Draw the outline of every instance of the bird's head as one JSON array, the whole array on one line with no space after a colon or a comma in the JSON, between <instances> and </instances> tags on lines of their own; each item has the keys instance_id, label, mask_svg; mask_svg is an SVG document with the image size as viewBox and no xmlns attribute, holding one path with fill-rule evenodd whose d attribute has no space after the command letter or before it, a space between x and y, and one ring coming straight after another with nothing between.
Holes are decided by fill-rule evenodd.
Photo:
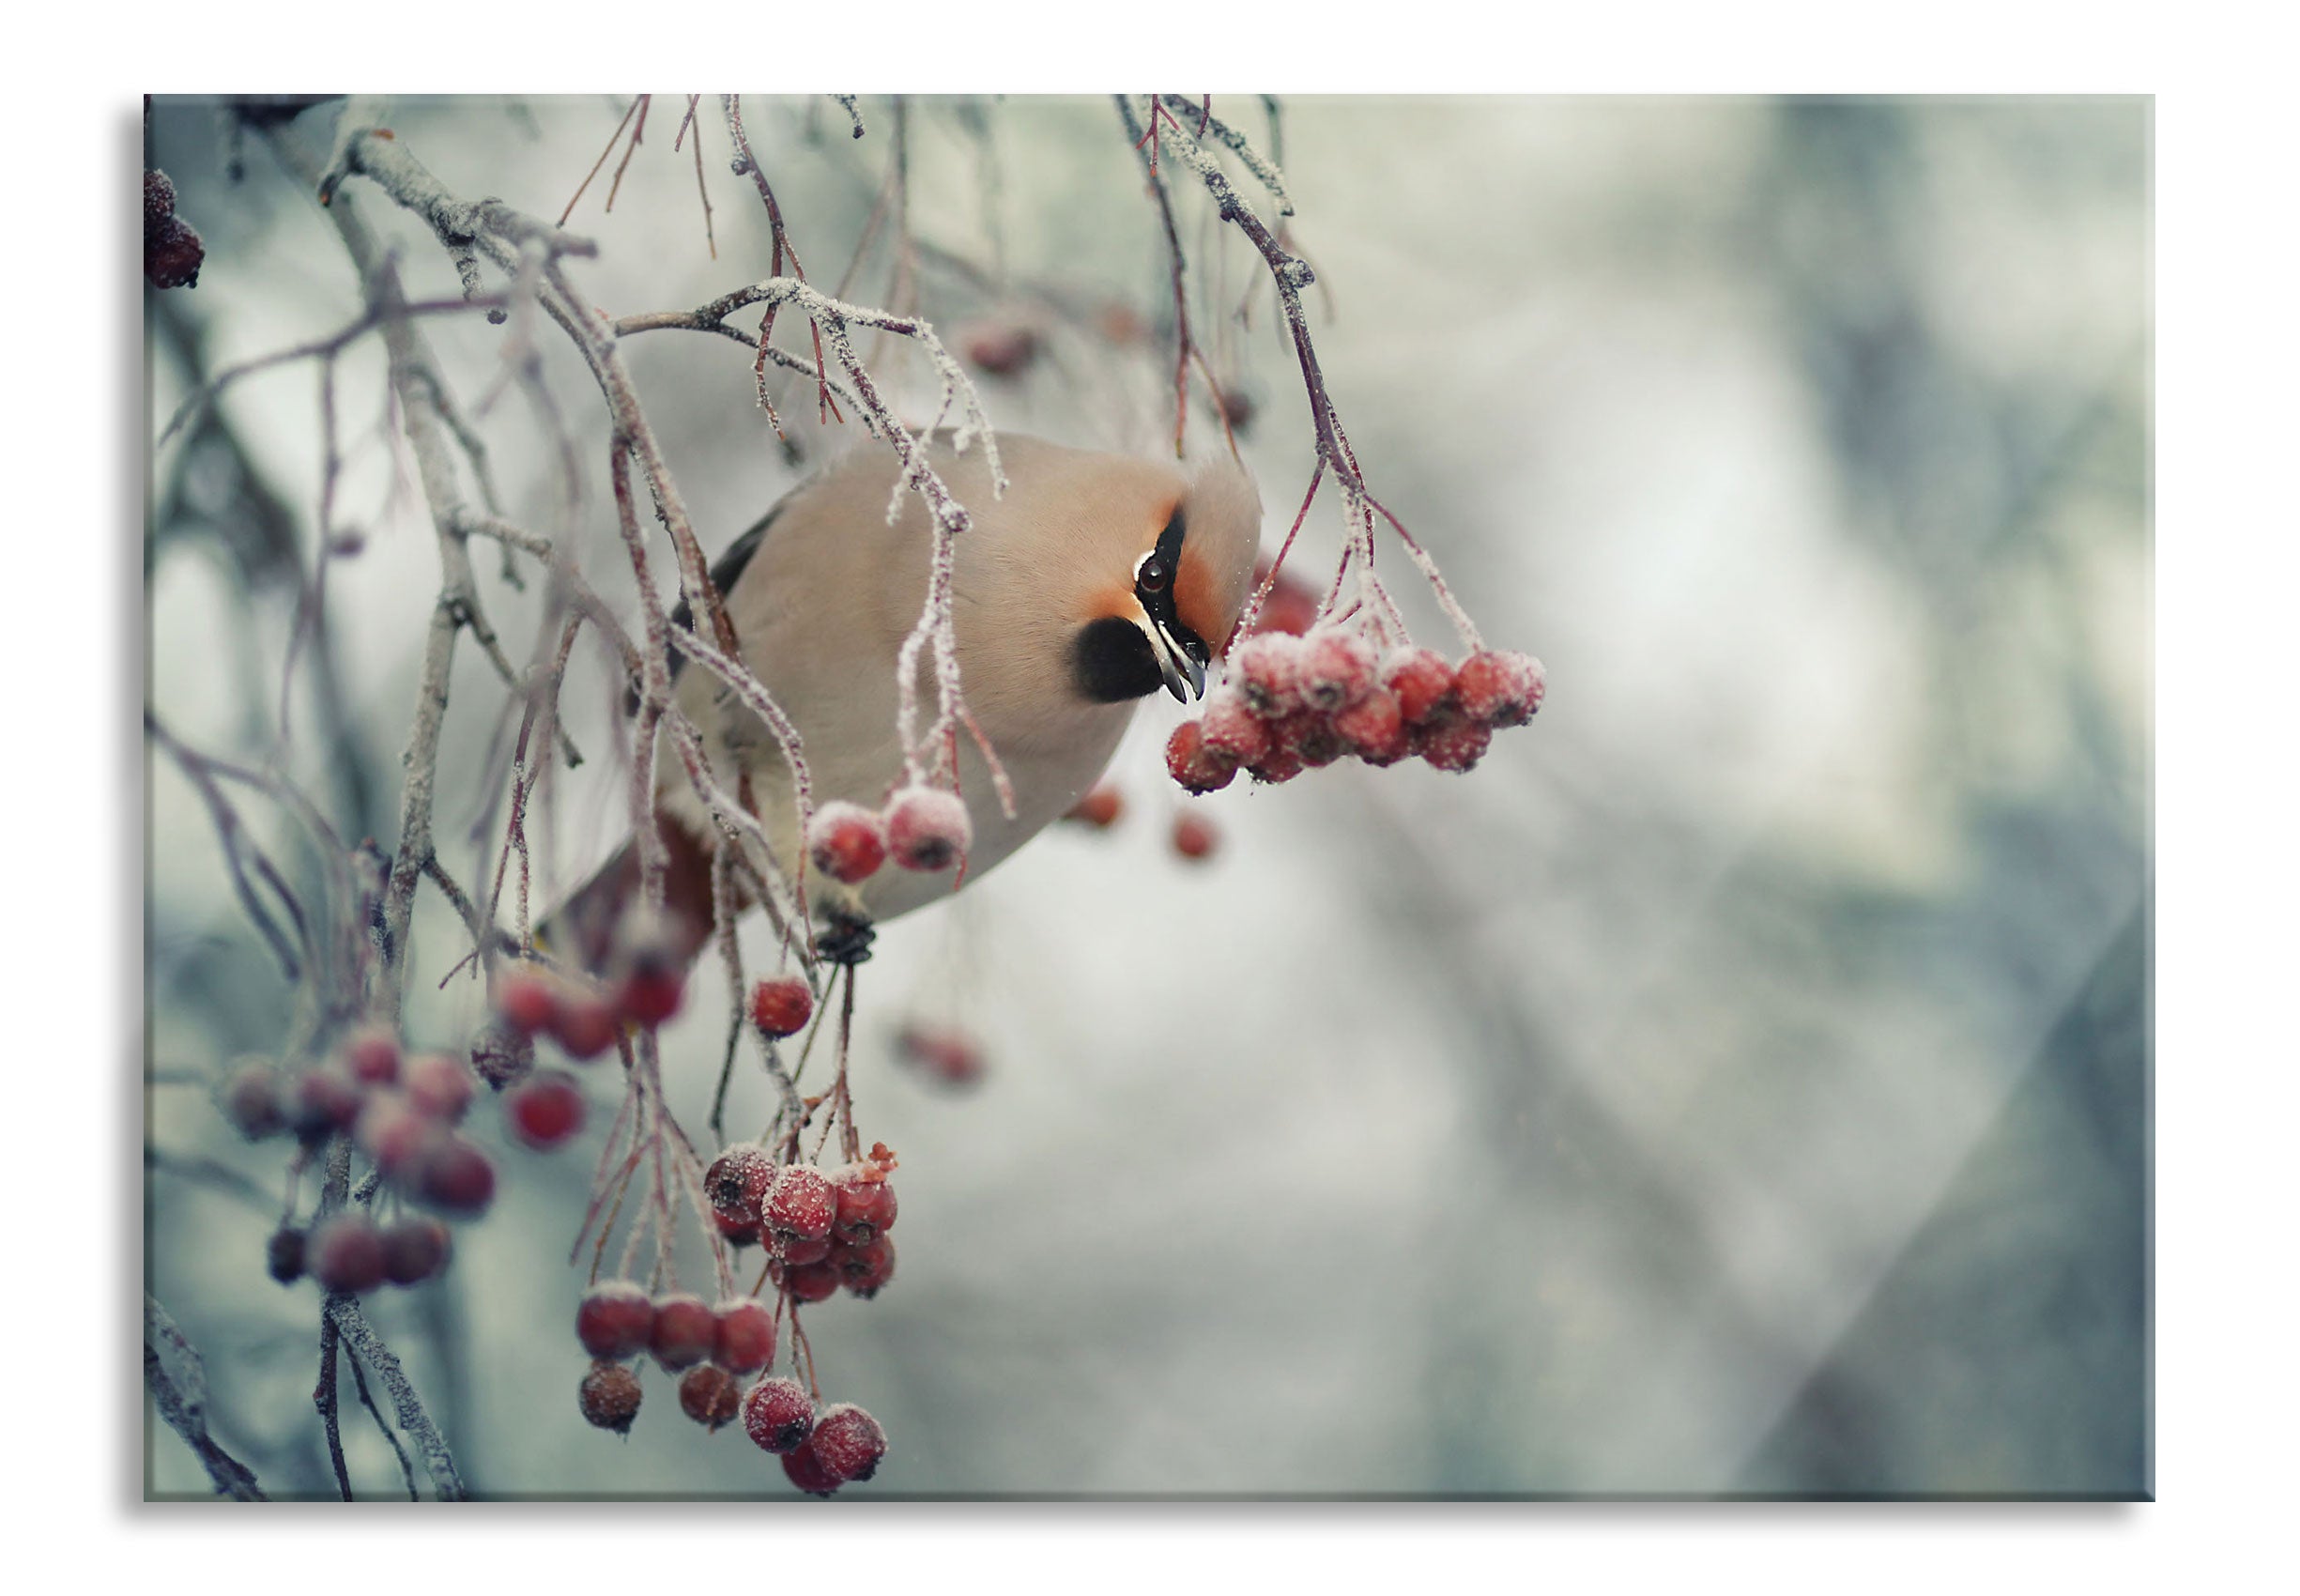
<instances>
[{"instance_id":1,"label":"bird's head","mask_svg":"<svg viewBox=\"0 0 2300 1596\"><path fill-rule=\"evenodd\" d=\"M1146 491L1128 494L1101 542L1105 559L1124 562L1094 583L1072 648L1073 681L1083 697L1101 704L1129 701L1165 688L1180 702L1204 694L1206 670L1225 644L1250 595L1261 527L1261 505L1253 482L1241 466L1227 459L1208 463L1190 478L1161 470Z\"/></svg>"}]
</instances>

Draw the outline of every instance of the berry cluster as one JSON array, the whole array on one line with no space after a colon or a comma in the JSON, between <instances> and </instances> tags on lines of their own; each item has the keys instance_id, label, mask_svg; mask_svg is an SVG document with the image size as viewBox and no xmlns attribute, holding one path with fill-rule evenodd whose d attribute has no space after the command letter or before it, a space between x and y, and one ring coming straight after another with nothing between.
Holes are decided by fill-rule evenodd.
<instances>
[{"instance_id":1,"label":"berry cluster","mask_svg":"<svg viewBox=\"0 0 2300 1596\"><path fill-rule=\"evenodd\" d=\"M162 171L146 170L144 180L144 245L146 280L153 288L194 287L204 257L204 246L198 234L176 213L176 192L172 181Z\"/></svg>"},{"instance_id":2,"label":"berry cluster","mask_svg":"<svg viewBox=\"0 0 2300 1596\"><path fill-rule=\"evenodd\" d=\"M1281 631L1258 632L1238 644L1229 659L1229 683L1209 697L1201 718L1178 726L1166 747L1169 772L1185 790L1201 794L1226 787L1241 768L1263 783L1278 784L1349 755L1379 767L1416 756L1440 770L1465 772L1484 755L1495 729L1523 725L1539 710L1546 688L1541 662L1522 653L1480 650L1454 667L1430 650L1408 646L1380 655L1365 634L1329 625L1297 637Z\"/></svg>"},{"instance_id":3,"label":"berry cluster","mask_svg":"<svg viewBox=\"0 0 2300 1596\"><path fill-rule=\"evenodd\" d=\"M893 1277L896 1254L889 1232L898 1211L889 1175L896 1163L882 1143L866 1158L826 1171L807 1162L776 1163L764 1146L741 1143L721 1154L705 1174L705 1189L719 1233L734 1247L770 1244L769 1275L795 1303L819 1303L844 1288L858 1297L873 1297Z\"/></svg>"},{"instance_id":4,"label":"berry cluster","mask_svg":"<svg viewBox=\"0 0 2300 1596\"><path fill-rule=\"evenodd\" d=\"M652 1029L674 1018L683 1002L685 978L682 963L668 947L656 941L640 941L621 957L614 976L599 988L531 967L502 975L496 985L494 1003L501 1021L523 1041L547 1036L569 1059L588 1063L616 1047L627 1026Z\"/></svg>"},{"instance_id":5,"label":"berry cluster","mask_svg":"<svg viewBox=\"0 0 2300 1596\"><path fill-rule=\"evenodd\" d=\"M306 1233L285 1225L273 1234L268 1245L268 1266L273 1278L284 1285L309 1274L326 1292L364 1293L383 1285L412 1286L444 1272L452 1250L446 1225L427 1217L406 1217L381 1226L365 1213L346 1209L321 1221Z\"/></svg>"},{"instance_id":6,"label":"berry cluster","mask_svg":"<svg viewBox=\"0 0 2300 1596\"><path fill-rule=\"evenodd\" d=\"M818 871L850 886L869 878L890 858L902 868L935 874L959 865L972 842L972 824L963 802L948 790L913 785L893 793L882 810L876 813L844 800L828 802L812 815L805 839L810 860Z\"/></svg>"}]
</instances>

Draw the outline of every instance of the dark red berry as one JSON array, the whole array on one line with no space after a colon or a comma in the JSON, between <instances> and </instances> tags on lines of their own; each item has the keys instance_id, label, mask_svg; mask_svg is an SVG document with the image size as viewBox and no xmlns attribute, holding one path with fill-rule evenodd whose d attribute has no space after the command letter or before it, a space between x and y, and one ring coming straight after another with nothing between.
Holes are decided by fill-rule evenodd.
<instances>
[{"instance_id":1,"label":"dark red berry","mask_svg":"<svg viewBox=\"0 0 2300 1596\"><path fill-rule=\"evenodd\" d=\"M759 1144L745 1143L729 1147L713 1161L705 1174L705 1191L717 1217L738 1225L756 1228L759 1221L762 1199L774 1179L775 1166L769 1153Z\"/></svg>"},{"instance_id":2,"label":"dark red berry","mask_svg":"<svg viewBox=\"0 0 2300 1596\"><path fill-rule=\"evenodd\" d=\"M834 1251L830 1262L840 1284L856 1297L867 1299L876 1296L894 1277L896 1255L891 1236L882 1235L866 1242L855 1243L841 1242Z\"/></svg>"},{"instance_id":3,"label":"dark red berry","mask_svg":"<svg viewBox=\"0 0 2300 1596\"><path fill-rule=\"evenodd\" d=\"M1387 688L1378 688L1333 718L1333 729L1360 759L1372 765L1387 766L1405 757L1412 750L1397 696Z\"/></svg>"},{"instance_id":4,"label":"dark red berry","mask_svg":"<svg viewBox=\"0 0 2300 1596\"><path fill-rule=\"evenodd\" d=\"M1175 853L1186 860L1198 861L1207 857L1217 849L1218 834L1211 821L1197 814L1185 814L1177 818L1173 834L1172 841Z\"/></svg>"},{"instance_id":5,"label":"dark red berry","mask_svg":"<svg viewBox=\"0 0 2300 1596\"><path fill-rule=\"evenodd\" d=\"M761 1206L765 1228L780 1239L814 1240L827 1236L836 1219L837 1198L830 1182L813 1164L791 1164L781 1168Z\"/></svg>"},{"instance_id":6,"label":"dark red berry","mask_svg":"<svg viewBox=\"0 0 2300 1596\"><path fill-rule=\"evenodd\" d=\"M878 816L851 802L833 800L815 811L805 834L810 859L818 871L848 885L862 882L877 872L888 853L885 827Z\"/></svg>"},{"instance_id":7,"label":"dark red berry","mask_svg":"<svg viewBox=\"0 0 2300 1596\"><path fill-rule=\"evenodd\" d=\"M1292 748L1279 744L1274 739L1270 750L1265 757L1248 768L1254 780L1266 785L1278 785L1294 779L1307 768L1300 755Z\"/></svg>"},{"instance_id":8,"label":"dark red berry","mask_svg":"<svg viewBox=\"0 0 2300 1596\"><path fill-rule=\"evenodd\" d=\"M625 960L622 976L616 991L616 1005L621 1019L643 1028L657 1027L673 1017L682 1005L684 990L684 972L668 947L652 941L632 951Z\"/></svg>"},{"instance_id":9,"label":"dark red berry","mask_svg":"<svg viewBox=\"0 0 2300 1596\"><path fill-rule=\"evenodd\" d=\"M170 217L155 230L147 230L145 244L145 268L148 284L158 289L195 286L204 256L204 245L197 232L178 217Z\"/></svg>"},{"instance_id":10,"label":"dark red berry","mask_svg":"<svg viewBox=\"0 0 2300 1596\"><path fill-rule=\"evenodd\" d=\"M750 1438L762 1449L773 1453L788 1453L805 1442L814 1423L814 1404L804 1388L789 1377L775 1377L759 1381L744 1395L743 1419Z\"/></svg>"},{"instance_id":11,"label":"dark red berry","mask_svg":"<svg viewBox=\"0 0 2300 1596\"><path fill-rule=\"evenodd\" d=\"M713 1217L714 1225L722 1238L733 1247L742 1248L760 1244L762 1237L761 1228L758 1223L730 1220L728 1216L714 1212Z\"/></svg>"},{"instance_id":12,"label":"dark red berry","mask_svg":"<svg viewBox=\"0 0 2300 1596\"><path fill-rule=\"evenodd\" d=\"M915 786L895 795L885 814L889 852L896 863L906 869L933 874L958 865L972 842L972 824L964 805L955 794L939 789Z\"/></svg>"},{"instance_id":13,"label":"dark red berry","mask_svg":"<svg viewBox=\"0 0 2300 1596\"><path fill-rule=\"evenodd\" d=\"M1238 644L1229 659L1229 674L1249 708L1265 719L1277 718L1300 707L1300 666L1302 644L1295 637L1283 632L1259 632Z\"/></svg>"},{"instance_id":14,"label":"dark red berry","mask_svg":"<svg viewBox=\"0 0 2300 1596\"><path fill-rule=\"evenodd\" d=\"M782 1464L788 1479L798 1488L811 1495L827 1497L836 1494L841 1484L822 1466L808 1445L803 1444L783 1457Z\"/></svg>"},{"instance_id":15,"label":"dark red berry","mask_svg":"<svg viewBox=\"0 0 2300 1596\"><path fill-rule=\"evenodd\" d=\"M348 1076L330 1068L313 1069L297 1079L286 1094L288 1120L299 1138L308 1143L316 1143L351 1128L362 1109L362 1091Z\"/></svg>"},{"instance_id":16,"label":"dark red berry","mask_svg":"<svg viewBox=\"0 0 2300 1596\"><path fill-rule=\"evenodd\" d=\"M826 1244L824 1257L816 1261L790 1266L784 1271L783 1289L796 1301L802 1303L819 1303L834 1297L843 1282L837 1265L831 1261Z\"/></svg>"},{"instance_id":17,"label":"dark red berry","mask_svg":"<svg viewBox=\"0 0 2300 1596\"><path fill-rule=\"evenodd\" d=\"M1302 639L1296 664L1297 692L1305 708L1329 715L1353 704L1376 685L1377 662L1373 646L1358 634L1329 627L1314 630Z\"/></svg>"},{"instance_id":18,"label":"dark red berry","mask_svg":"<svg viewBox=\"0 0 2300 1596\"><path fill-rule=\"evenodd\" d=\"M1382 663L1381 683L1398 698L1402 716L1408 727L1418 727L1452 705L1454 697L1454 674L1452 668L1434 652L1416 646L1394 650Z\"/></svg>"},{"instance_id":19,"label":"dark red berry","mask_svg":"<svg viewBox=\"0 0 2300 1596\"><path fill-rule=\"evenodd\" d=\"M837 1404L822 1410L807 1441L819 1465L833 1480L842 1482L866 1481L873 1476L887 1449L883 1429L866 1410L852 1404Z\"/></svg>"},{"instance_id":20,"label":"dark red berry","mask_svg":"<svg viewBox=\"0 0 2300 1596\"><path fill-rule=\"evenodd\" d=\"M773 1363L777 1336L774 1313L769 1306L752 1297L721 1301L716 1312L716 1337L713 1358L718 1365L737 1374L748 1374L763 1370Z\"/></svg>"},{"instance_id":21,"label":"dark red berry","mask_svg":"<svg viewBox=\"0 0 2300 1596\"><path fill-rule=\"evenodd\" d=\"M381 1026L373 1026L354 1033L343 1045L343 1059L347 1073L355 1082L371 1086L390 1086L397 1082L402 1062L401 1051L396 1036Z\"/></svg>"},{"instance_id":22,"label":"dark red berry","mask_svg":"<svg viewBox=\"0 0 2300 1596\"><path fill-rule=\"evenodd\" d=\"M1351 751L1349 744L1336 727L1331 715L1304 709L1285 717L1272 727L1273 740L1310 768L1322 768L1334 762Z\"/></svg>"},{"instance_id":23,"label":"dark red berry","mask_svg":"<svg viewBox=\"0 0 2300 1596\"><path fill-rule=\"evenodd\" d=\"M544 1151L559 1147L580 1133L585 1120L586 1104L580 1084L571 1076L560 1070L541 1070L504 1096L506 1124L514 1137L529 1148Z\"/></svg>"},{"instance_id":24,"label":"dark red berry","mask_svg":"<svg viewBox=\"0 0 2300 1596\"><path fill-rule=\"evenodd\" d=\"M1415 751L1435 769L1458 773L1466 772L1476 765L1489 747L1493 734L1488 727L1476 721L1459 720L1448 725L1431 725L1415 733Z\"/></svg>"},{"instance_id":25,"label":"dark red berry","mask_svg":"<svg viewBox=\"0 0 2300 1596\"><path fill-rule=\"evenodd\" d=\"M805 980L795 975L761 979L753 990L749 1011L753 1021L767 1036L779 1039L803 1032L812 1015L815 1001Z\"/></svg>"},{"instance_id":26,"label":"dark red berry","mask_svg":"<svg viewBox=\"0 0 2300 1596\"><path fill-rule=\"evenodd\" d=\"M1266 724L1234 689L1223 688L1210 695L1199 721L1203 744L1216 759L1227 759L1240 765L1250 765L1266 755L1271 744Z\"/></svg>"},{"instance_id":27,"label":"dark red berry","mask_svg":"<svg viewBox=\"0 0 2300 1596\"><path fill-rule=\"evenodd\" d=\"M176 192L172 180L162 170L147 169L144 176L144 215L145 228L147 236L160 228L174 213L176 201Z\"/></svg>"},{"instance_id":28,"label":"dark red berry","mask_svg":"<svg viewBox=\"0 0 2300 1596\"><path fill-rule=\"evenodd\" d=\"M477 1080L462 1059L444 1053L424 1053L407 1061L403 1069L404 1088L409 1100L420 1110L441 1123L452 1125L460 1120L477 1093Z\"/></svg>"},{"instance_id":29,"label":"dark red berry","mask_svg":"<svg viewBox=\"0 0 2300 1596\"><path fill-rule=\"evenodd\" d=\"M328 1292L360 1293L381 1284L386 1277L386 1257L381 1236L373 1223L364 1214L340 1213L315 1226L307 1239L304 1263L314 1280Z\"/></svg>"},{"instance_id":30,"label":"dark red berry","mask_svg":"<svg viewBox=\"0 0 2300 1596\"><path fill-rule=\"evenodd\" d=\"M597 1359L628 1358L650 1345L655 1311L651 1297L639 1284L629 1281L612 1281L594 1285L580 1301L576 1316L576 1334L583 1348Z\"/></svg>"},{"instance_id":31,"label":"dark red berry","mask_svg":"<svg viewBox=\"0 0 2300 1596\"><path fill-rule=\"evenodd\" d=\"M827 1236L820 1238L787 1238L778 1242L777 1262L784 1266L799 1266L819 1263L829 1256L833 1246L832 1238Z\"/></svg>"},{"instance_id":32,"label":"dark red berry","mask_svg":"<svg viewBox=\"0 0 2300 1596\"><path fill-rule=\"evenodd\" d=\"M301 1278L305 1270L306 1238L302 1232L284 1226L273 1233L267 1242L267 1268L271 1278L282 1284L289 1284Z\"/></svg>"},{"instance_id":33,"label":"dark red berry","mask_svg":"<svg viewBox=\"0 0 2300 1596\"><path fill-rule=\"evenodd\" d=\"M689 1418L713 1431L736 1418L741 1404L739 1384L734 1375L713 1364L706 1363L688 1370L681 1378L679 1389L682 1408Z\"/></svg>"},{"instance_id":34,"label":"dark red berry","mask_svg":"<svg viewBox=\"0 0 2300 1596\"><path fill-rule=\"evenodd\" d=\"M1016 377L1035 362L1038 353L1037 334L1027 325L1006 322L978 324L960 332L967 359L985 373L999 377Z\"/></svg>"},{"instance_id":35,"label":"dark red berry","mask_svg":"<svg viewBox=\"0 0 2300 1596\"><path fill-rule=\"evenodd\" d=\"M444 1270L450 1253L450 1235L445 1226L434 1220L420 1217L404 1219L382 1231L385 1276L393 1285L408 1286L431 1278Z\"/></svg>"},{"instance_id":36,"label":"dark red berry","mask_svg":"<svg viewBox=\"0 0 2300 1596\"><path fill-rule=\"evenodd\" d=\"M496 1173L484 1154L466 1140L451 1133L437 1138L418 1156L415 1173L415 1193L423 1203L454 1216L474 1217L484 1211L493 1199Z\"/></svg>"},{"instance_id":37,"label":"dark red berry","mask_svg":"<svg viewBox=\"0 0 2300 1596\"><path fill-rule=\"evenodd\" d=\"M621 1028L615 1007L595 995L588 992L561 998L550 1033L564 1052L575 1060L591 1060L614 1048Z\"/></svg>"},{"instance_id":38,"label":"dark red berry","mask_svg":"<svg viewBox=\"0 0 2300 1596\"><path fill-rule=\"evenodd\" d=\"M469 1053L471 1067L490 1088L501 1092L527 1077L534 1067L534 1044L530 1036L498 1018L486 1023L473 1038Z\"/></svg>"},{"instance_id":39,"label":"dark red berry","mask_svg":"<svg viewBox=\"0 0 2300 1596\"><path fill-rule=\"evenodd\" d=\"M686 1293L674 1293L655 1297L649 1347L659 1363L671 1372L683 1370L711 1357L716 1343L716 1316L701 1297Z\"/></svg>"},{"instance_id":40,"label":"dark red berry","mask_svg":"<svg viewBox=\"0 0 2300 1596\"><path fill-rule=\"evenodd\" d=\"M1202 723L1191 719L1178 724L1170 737L1166 750L1167 768L1173 780L1188 791L1201 794L1222 789L1234 778L1237 766L1233 758L1204 744Z\"/></svg>"},{"instance_id":41,"label":"dark red berry","mask_svg":"<svg viewBox=\"0 0 2300 1596\"><path fill-rule=\"evenodd\" d=\"M276 1134L287 1126L287 1114L284 1107L284 1078L273 1065L263 1059L246 1059L236 1066L224 1082L220 1094L222 1113L242 1136L257 1142Z\"/></svg>"},{"instance_id":42,"label":"dark red berry","mask_svg":"<svg viewBox=\"0 0 2300 1596\"><path fill-rule=\"evenodd\" d=\"M627 1434L641 1404L641 1384L636 1372L626 1365L603 1361L594 1363L582 1380L579 1389L579 1408L588 1423L621 1435Z\"/></svg>"},{"instance_id":43,"label":"dark red berry","mask_svg":"<svg viewBox=\"0 0 2300 1596\"><path fill-rule=\"evenodd\" d=\"M1066 821L1097 830L1107 830L1117 821L1124 810L1124 798L1115 785L1105 782L1096 786L1079 799L1062 818Z\"/></svg>"},{"instance_id":44,"label":"dark red berry","mask_svg":"<svg viewBox=\"0 0 2300 1596\"><path fill-rule=\"evenodd\" d=\"M495 1007L505 1022L529 1037L551 1029L558 1013L560 995L560 984L546 975L528 970L506 974L498 984L494 996Z\"/></svg>"},{"instance_id":45,"label":"dark red berry","mask_svg":"<svg viewBox=\"0 0 2300 1596\"><path fill-rule=\"evenodd\" d=\"M865 1243L891 1228L898 1210L893 1185L867 1165L850 1165L834 1179L836 1202L835 1227L840 1239Z\"/></svg>"},{"instance_id":46,"label":"dark red berry","mask_svg":"<svg viewBox=\"0 0 2300 1596\"><path fill-rule=\"evenodd\" d=\"M1461 708L1465 716L1493 728L1525 725L1538 710L1545 694L1544 669L1539 661L1524 653L1503 651L1484 651L1471 654L1456 670L1456 689Z\"/></svg>"}]
</instances>

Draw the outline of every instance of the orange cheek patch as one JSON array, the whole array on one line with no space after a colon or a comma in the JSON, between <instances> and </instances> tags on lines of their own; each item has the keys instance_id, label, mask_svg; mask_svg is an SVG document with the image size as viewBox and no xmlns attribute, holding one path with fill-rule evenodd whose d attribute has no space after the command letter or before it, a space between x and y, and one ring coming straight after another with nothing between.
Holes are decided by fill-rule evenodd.
<instances>
[{"instance_id":1,"label":"orange cheek patch","mask_svg":"<svg viewBox=\"0 0 2300 1596\"><path fill-rule=\"evenodd\" d=\"M1194 555L1186 540L1174 588L1176 611L1183 623L1214 649L1219 649L1235 618L1221 613L1221 595L1206 560Z\"/></svg>"},{"instance_id":2,"label":"orange cheek patch","mask_svg":"<svg viewBox=\"0 0 2300 1596\"><path fill-rule=\"evenodd\" d=\"M1113 584L1096 589L1090 597L1086 619L1115 617L1131 621L1139 618L1142 612L1131 587L1125 584Z\"/></svg>"}]
</instances>

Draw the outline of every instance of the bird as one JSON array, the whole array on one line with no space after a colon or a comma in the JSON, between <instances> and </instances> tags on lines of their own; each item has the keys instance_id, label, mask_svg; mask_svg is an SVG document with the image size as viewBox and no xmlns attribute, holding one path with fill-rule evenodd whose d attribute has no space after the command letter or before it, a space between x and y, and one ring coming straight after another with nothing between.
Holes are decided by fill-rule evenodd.
<instances>
[{"instance_id":1,"label":"bird","mask_svg":"<svg viewBox=\"0 0 2300 1596\"><path fill-rule=\"evenodd\" d=\"M997 438L1008 483L997 494L989 454L939 431L924 442L930 465L971 518L953 540L953 622L963 698L1010 780L1015 813L1006 815L989 768L967 734L959 736L958 790L973 829L960 868L933 873L888 867L850 886L807 863L790 775L774 733L712 674L672 653L674 703L699 729L715 781L731 794L744 776L781 870L802 871L816 918L866 928L936 902L1001 864L1079 800L1106 768L1142 701L1164 690L1182 702L1204 696L1206 674L1236 626L1253 585L1263 511L1252 475L1232 456L1185 470L1178 463L1083 450L1014 433ZM876 811L907 777L897 721L898 653L927 603L933 520L914 492L888 514L904 466L892 450L863 445L790 489L711 567L744 662L797 729L815 807L841 799ZM654 930L688 961L714 930L712 867L724 835L667 744L656 761L655 819L667 851L666 923ZM637 847L630 839L538 929L537 942L599 973L614 957L640 882ZM937 702L929 660L921 658L918 701L927 715ZM670 619L688 624L684 598Z\"/></svg>"}]
</instances>

